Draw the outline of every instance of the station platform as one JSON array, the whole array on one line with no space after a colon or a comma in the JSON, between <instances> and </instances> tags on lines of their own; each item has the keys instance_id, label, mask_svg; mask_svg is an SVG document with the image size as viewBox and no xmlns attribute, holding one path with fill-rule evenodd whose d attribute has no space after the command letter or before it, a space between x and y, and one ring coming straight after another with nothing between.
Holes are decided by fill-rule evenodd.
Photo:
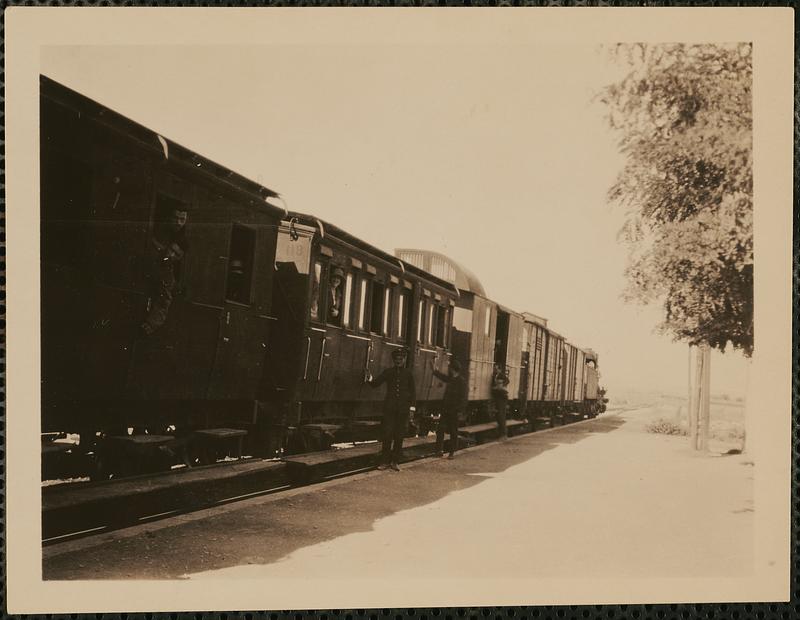
<instances>
[{"instance_id":1,"label":"station platform","mask_svg":"<svg viewBox=\"0 0 800 620\"><path fill-rule=\"evenodd\" d=\"M240 460L182 469L160 474L135 476L98 482L84 482L47 486L42 489L42 513L43 537L47 540L77 532L106 527L118 528L137 523L145 518L175 511L197 510L239 497L281 487L300 486L317 483L376 467L380 463L381 442L370 442L344 448L287 456L280 460ZM459 449L496 440L498 436L496 424L492 422L459 428ZM410 437L404 441L402 464L433 456L436 452L436 437L431 433L425 437ZM531 431L530 424L520 420L507 420L509 437ZM449 451L449 438L443 448Z\"/></svg>"}]
</instances>

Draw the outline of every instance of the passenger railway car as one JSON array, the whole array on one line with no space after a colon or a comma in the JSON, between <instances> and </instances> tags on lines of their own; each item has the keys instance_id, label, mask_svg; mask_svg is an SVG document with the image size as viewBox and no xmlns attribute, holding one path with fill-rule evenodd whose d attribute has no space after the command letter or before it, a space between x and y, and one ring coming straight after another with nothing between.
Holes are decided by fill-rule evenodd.
<instances>
[{"instance_id":1,"label":"passenger railway car","mask_svg":"<svg viewBox=\"0 0 800 620\"><path fill-rule=\"evenodd\" d=\"M43 76L40 83L41 194L42 432L81 432L84 445L89 450L97 433L121 435L131 428L149 433L213 426L257 425L264 356L274 318L271 313L277 231L285 211L268 202L278 194L208 160ZM161 251L173 241L182 257L165 270L168 261Z\"/></svg>"},{"instance_id":2,"label":"passenger railway car","mask_svg":"<svg viewBox=\"0 0 800 620\"><path fill-rule=\"evenodd\" d=\"M333 225L308 215L293 212L280 228L275 259L275 287L273 295L274 333L267 358L265 400L273 411L281 410L290 432L290 451L327 447L331 442L373 438L377 435L384 389L373 389L366 380L391 365L391 353L401 347L408 351L407 363L414 370L418 407L442 398L443 386L433 379L429 361L436 360L443 369L449 352L452 315L458 292L454 286L359 239Z\"/></svg>"}]
</instances>

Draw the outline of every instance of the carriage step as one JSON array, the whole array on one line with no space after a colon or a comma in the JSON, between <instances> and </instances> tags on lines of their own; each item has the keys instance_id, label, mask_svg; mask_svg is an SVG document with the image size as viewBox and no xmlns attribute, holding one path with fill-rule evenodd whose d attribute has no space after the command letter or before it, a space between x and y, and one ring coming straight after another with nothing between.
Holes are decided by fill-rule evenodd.
<instances>
[{"instance_id":1,"label":"carriage step","mask_svg":"<svg viewBox=\"0 0 800 620\"><path fill-rule=\"evenodd\" d=\"M496 422L490 422L459 428L459 433L471 439L480 444L489 441L496 440L499 436L499 430ZM506 427L508 436L518 435L529 431L530 427L528 423L522 420L511 419L506 421Z\"/></svg>"},{"instance_id":2,"label":"carriage step","mask_svg":"<svg viewBox=\"0 0 800 620\"><path fill-rule=\"evenodd\" d=\"M194 436L201 450L214 450L220 447L231 444L235 445L235 455L237 459L241 459L242 455L242 448L244 437L249 433L242 429L220 428L214 428L212 429L202 429L194 432Z\"/></svg>"},{"instance_id":3,"label":"carriage step","mask_svg":"<svg viewBox=\"0 0 800 620\"><path fill-rule=\"evenodd\" d=\"M284 457L287 469L287 475L291 483L297 485L303 485L317 482L334 475L358 469L369 467L376 464L381 448L380 444L366 444L340 450L327 450Z\"/></svg>"},{"instance_id":4,"label":"carriage step","mask_svg":"<svg viewBox=\"0 0 800 620\"><path fill-rule=\"evenodd\" d=\"M62 454L71 450L75 447L75 444L58 442L49 442L45 443L42 443L42 458L53 455Z\"/></svg>"}]
</instances>

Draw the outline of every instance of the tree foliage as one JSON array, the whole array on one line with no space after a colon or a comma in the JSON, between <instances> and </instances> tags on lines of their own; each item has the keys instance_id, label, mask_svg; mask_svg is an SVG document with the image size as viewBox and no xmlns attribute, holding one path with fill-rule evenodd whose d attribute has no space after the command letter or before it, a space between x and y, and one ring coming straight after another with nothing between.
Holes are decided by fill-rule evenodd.
<instances>
[{"instance_id":1,"label":"tree foliage","mask_svg":"<svg viewBox=\"0 0 800 620\"><path fill-rule=\"evenodd\" d=\"M600 100L607 105L609 125L619 134L619 147L626 159L623 168L608 194L608 199L626 209L626 220L619 237L629 246L627 299L645 303L663 302L664 318L659 328L677 339L725 350L729 343L749 356L753 347L752 97L752 50L750 44L662 44L621 44L610 50L610 55L628 69L626 77L602 90Z\"/></svg>"}]
</instances>

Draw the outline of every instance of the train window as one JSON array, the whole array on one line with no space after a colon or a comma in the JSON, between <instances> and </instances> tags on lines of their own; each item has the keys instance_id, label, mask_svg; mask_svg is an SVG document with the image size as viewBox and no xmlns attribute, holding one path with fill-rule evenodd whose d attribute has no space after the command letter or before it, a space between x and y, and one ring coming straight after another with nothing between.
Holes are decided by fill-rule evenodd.
<instances>
[{"instance_id":1,"label":"train window","mask_svg":"<svg viewBox=\"0 0 800 620\"><path fill-rule=\"evenodd\" d=\"M244 304L251 304L251 288L253 271L255 247L255 230L251 228L234 224L232 228L228 265L228 275L226 296L228 300Z\"/></svg>"},{"instance_id":2,"label":"train window","mask_svg":"<svg viewBox=\"0 0 800 620\"><path fill-rule=\"evenodd\" d=\"M359 296L360 300L358 313L359 311L358 326L359 330L366 330L366 314L369 282L366 278L362 278L360 282L360 292Z\"/></svg>"},{"instance_id":3,"label":"train window","mask_svg":"<svg viewBox=\"0 0 800 620\"><path fill-rule=\"evenodd\" d=\"M311 320L318 321L320 320L320 304L321 288L322 270L323 264L319 261L315 261L311 276L312 280L310 303L310 316Z\"/></svg>"},{"instance_id":4,"label":"train window","mask_svg":"<svg viewBox=\"0 0 800 620\"><path fill-rule=\"evenodd\" d=\"M390 319L391 293L391 289L387 288L384 295L383 309L382 332L385 336L390 334Z\"/></svg>"},{"instance_id":5,"label":"train window","mask_svg":"<svg viewBox=\"0 0 800 620\"><path fill-rule=\"evenodd\" d=\"M153 232L156 239L164 244L170 241L176 241L180 244L185 241L185 229L188 213L188 208L186 203L160 193L156 195L156 201Z\"/></svg>"},{"instance_id":6,"label":"train window","mask_svg":"<svg viewBox=\"0 0 800 620\"><path fill-rule=\"evenodd\" d=\"M424 316L425 316L425 301L420 298L418 308L417 336L417 341L421 343L423 342Z\"/></svg>"},{"instance_id":7,"label":"train window","mask_svg":"<svg viewBox=\"0 0 800 620\"><path fill-rule=\"evenodd\" d=\"M326 296L327 302L327 323L338 326L342 325L343 316L344 312L343 307L344 302L343 295L344 282L343 284L344 271L339 267L331 266L328 279L328 291Z\"/></svg>"},{"instance_id":8,"label":"train window","mask_svg":"<svg viewBox=\"0 0 800 620\"><path fill-rule=\"evenodd\" d=\"M353 274L349 272L346 276L345 282L343 314L343 323L345 327L350 327L352 323L352 306L353 284Z\"/></svg>"},{"instance_id":9,"label":"train window","mask_svg":"<svg viewBox=\"0 0 800 620\"><path fill-rule=\"evenodd\" d=\"M485 334L487 337L490 336L491 328L491 320L492 312L491 307L487 307L485 317Z\"/></svg>"},{"instance_id":10,"label":"train window","mask_svg":"<svg viewBox=\"0 0 800 620\"><path fill-rule=\"evenodd\" d=\"M435 343L435 339L434 328L436 324L436 316L438 313L439 307L433 304L430 304L429 308L427 330L427 343L431 345Z\"/></svg>"},{"instance_id":11,"label":"train window","mask_svg":"<svg viewBox=\"0 0 800 620\"><path fill-rule=\"evenodd\" d=\"M447 346L446 337L449 311L447 308L437 307L437 321L435 333L435 344L440 347L444 347Z\"/></svg>"},{"instance_id":12,"label":"train window","mask_svg":"<svg viewBox=\"0 0 800 620\"><path fill-rule=\"evenodd\" d=\"M397 337L402 340L406 339L408 334L409 315L410 295L408 291L402 290L398 295L397 326Z\"/></svg>"},{"instance_id":13,"label":"train window","mask_svg":"<svg viewBox=\"0 0 800 620\"><path fill-rule=\"evenodd\" d=\"M384 306L384 301L386 292L385 287L382 283L377 282L373 282L372 286L370 310L369 323L369 330L373 333L382 333L382 309Z\"/></svg>"}]
</instances>

